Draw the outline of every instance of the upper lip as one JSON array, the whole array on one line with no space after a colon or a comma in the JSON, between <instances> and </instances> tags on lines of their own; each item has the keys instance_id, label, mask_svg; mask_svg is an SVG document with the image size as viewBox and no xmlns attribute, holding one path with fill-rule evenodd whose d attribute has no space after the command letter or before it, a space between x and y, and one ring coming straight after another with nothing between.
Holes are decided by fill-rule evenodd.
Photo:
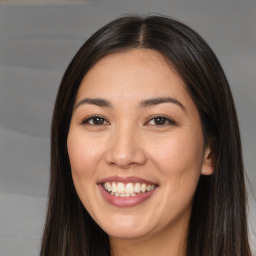
<instances>
[{"instance_id":1,"label":"upper lip","mask_svg":"<svg viewBox=\"0 0 256 256\"><path fill-rule=\"evenodd\" d=\"M112 182L129 183L145 183L151 185L156 185L156 182L153 182L148 180L133 176L127 177L114 176L110 176L110 177L105 178L98 181L97 184L101 184L107 182Z\"/></svg>"}]
</instances>

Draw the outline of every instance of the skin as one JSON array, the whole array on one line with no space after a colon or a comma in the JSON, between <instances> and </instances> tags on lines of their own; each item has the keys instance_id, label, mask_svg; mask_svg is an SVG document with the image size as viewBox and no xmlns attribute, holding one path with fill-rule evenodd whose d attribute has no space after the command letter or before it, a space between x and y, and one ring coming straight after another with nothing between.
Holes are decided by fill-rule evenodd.
<instances>
[{"instance_id":1,"label":"skin","mask_svg":"<svg viewBox=\"0 0 256 256\"><path fill-rule=\"evenodd\" d=\"M145 49L135 49L111 54L102 59L91 68L84 78L79 89L71 120L67 143L74 184L78 194L85 208L102 229L109 235L112 255L124 256L139 255L184 255L184 251L193 198L200 175L209 175L213 173L210 147L205 145L199 113L182 80L170 63L159 53L153 50ZM159 186L149 199L138 205L131 207L119 207L109 204L103 197L97 184L100 180L112 176L126 177L135 176L152 182ZM140 106L142 101L150 99L170 97L178 102L169 102ZM112 106L98 106L91 102L80 102L87 98L100 98L108 101ZM100 119L99 124L95 123L96 119L87 119L93 115L99 115L104 119ZM157 122L156 116L164 116L163 123Z\"/></svg>"}]
</instances>

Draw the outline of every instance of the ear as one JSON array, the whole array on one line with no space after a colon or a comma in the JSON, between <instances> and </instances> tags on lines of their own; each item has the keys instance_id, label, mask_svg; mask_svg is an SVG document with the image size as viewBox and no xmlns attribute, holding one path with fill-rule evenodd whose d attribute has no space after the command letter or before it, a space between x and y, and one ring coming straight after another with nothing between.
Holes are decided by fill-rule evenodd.
<instances>
[{"instance_id":1,"label":"ear","mask_svg":"<svg viewBox=\"0 0 256 256\"><path fill-rule=\"evenodd\" d=\"M204 156L204 157L202 165L201 174L204 175L212 175L214 171L213 157L213 153L211 147L212 144L211 143L207 143L209 144L205 147Z\"/></svg>"}]
</instances>

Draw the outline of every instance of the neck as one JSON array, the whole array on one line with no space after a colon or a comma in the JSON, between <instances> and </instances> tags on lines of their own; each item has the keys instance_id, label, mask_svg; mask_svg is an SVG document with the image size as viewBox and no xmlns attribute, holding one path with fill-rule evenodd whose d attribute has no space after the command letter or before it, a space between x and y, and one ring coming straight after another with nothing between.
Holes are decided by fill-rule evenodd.
<instances>
[{"instance_id":1,"label":"neck","mask_svg":"<svg viewBox=\"0 0 256 256\"><path fill-rule=\"evenodd\" d=\"M143 236L139 238L133 239L123 239L110 237L111 256L135 256L139 255L144 256L153 256L157 255L166 256L184 256L185 252L187 236L187 229L188 225L185 227L166 227L166 231L160 230L162 232Z\"/></svg>"}]
</instances>

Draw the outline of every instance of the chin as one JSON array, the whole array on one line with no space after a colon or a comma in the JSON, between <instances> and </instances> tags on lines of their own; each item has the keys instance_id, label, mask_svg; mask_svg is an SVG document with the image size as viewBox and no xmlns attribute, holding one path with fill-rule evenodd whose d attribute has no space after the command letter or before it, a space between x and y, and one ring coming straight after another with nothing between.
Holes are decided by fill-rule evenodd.
<instances>
[{"instance_id":1,"label":"chin","mask_svg":"<svg viewBox=\"0 0 256 256\"><path fill-rule=\"evenodd\" d=\"M111 229L113 230L109 230L109 232L105 232L109 235L109 237L117 239L128 240L140 239L148 234L148 232L140 230L135 230L131 231L131 229L127 230L123 230L119 229L120 230L114 229L116 230Z\"/></svg>"},{"instance_id":2,"label":"chin","mask_svg":"<svg viewBox=\"0 0 256 256\"><path fill-rule=\"evenodd\" d=\"M101 227L109 236L110 237L121 239L137 239L143 237L149 233L154 229L151 225L141 225L143 223L132 220L134 221L128 221L122 222L119 217L119 220L117 217L118 223L114 223L110 222L106 225L101 226Z\"/></svg>"}]
</instances>

